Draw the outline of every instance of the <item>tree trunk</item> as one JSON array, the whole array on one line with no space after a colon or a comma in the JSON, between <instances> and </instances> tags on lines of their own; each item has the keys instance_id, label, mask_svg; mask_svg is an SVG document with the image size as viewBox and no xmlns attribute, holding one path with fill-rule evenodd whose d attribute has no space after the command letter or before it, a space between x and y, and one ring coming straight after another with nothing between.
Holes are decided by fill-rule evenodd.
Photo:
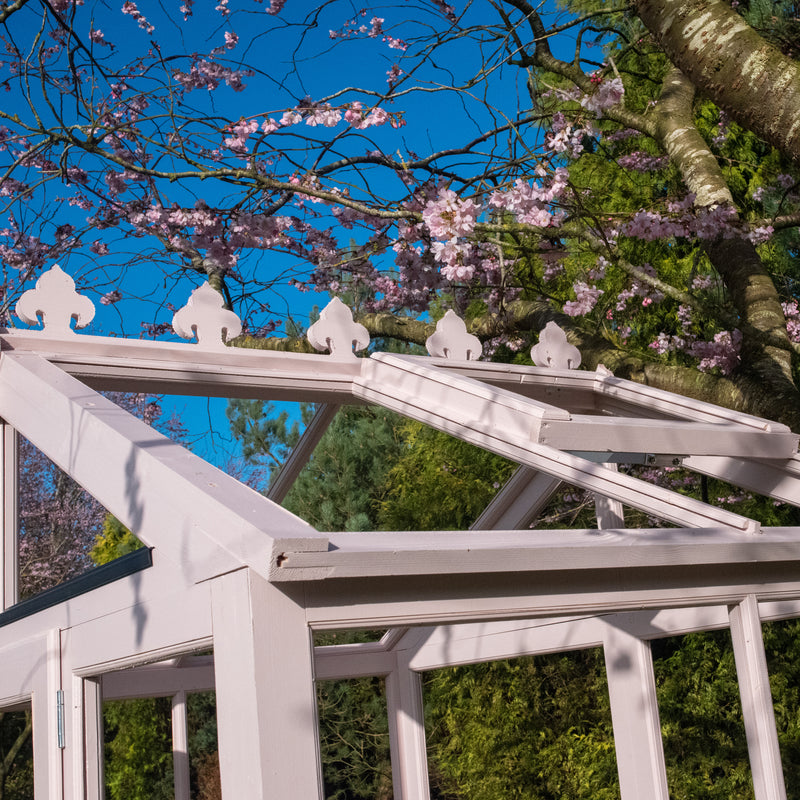
<instances>
[{"instance_id":1,"label":"tree trunk","mask_svg":"<svg viewBox=\"0 0 800 800\"><path fill-rule=\"evenodd\" d=\"M634 0L633 5L638 15L676 66L680 68L696 87L708 95L735 120L780 150L795 162L800 163L800 66L760 36L727 4L719 0Z\"/></svg>"}]
</instances>

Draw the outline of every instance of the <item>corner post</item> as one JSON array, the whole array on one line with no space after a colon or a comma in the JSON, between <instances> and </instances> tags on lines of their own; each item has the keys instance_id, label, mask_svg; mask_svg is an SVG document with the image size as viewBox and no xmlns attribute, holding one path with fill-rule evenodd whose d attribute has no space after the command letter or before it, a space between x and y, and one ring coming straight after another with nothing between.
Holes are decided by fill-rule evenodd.
<instances>
[{"instance_id":1,"label":"corner post","mask_svg":"<svg viewBox=\"0 0 800 800\"><path fill-rule=\"evenodd\" d=\"M225 800L270 800L294 797L310 800L323 800L319 748L319 735L313 667L313 642L302 605L246 567L215 578L212 584L212 616L222 794Z\"/></svg>"},{"instance_id":2,"label":"corner post","mask_svg":"<svg viewBox=\"0 0 800 800\"><path fill-rule=\"evenodd\" d=\"M729 610L730 628L738 679L755 796L756 800L786 800L786 793L764 647L757 598L753 595L748 595L740 602Z\"/></svg>"},{"instance_id":3,"label":"corner post","mask_svg":"<svg viewBox=\"0 0 800 800\"><path fill-rule=\"evenodd\" d=\"M410 669L407 654L396 653L396 667L386 677L385 682L390 738L390 745L394 796L396 800L430 800L421 675Z\"/></svg>"},{"instance_id":4,"label":"corner post","mask_svg":"<svg viewBox=\"0 0 800 800\"><path fill-rule=\"evenodd\" d=\"M605 660L621 795L622 800L639 800L646 797L655 800L669 800L651 649L650 644L624 628L624 615L614 615L606 625L603 635Z\"/></svg>"}]
</instances>

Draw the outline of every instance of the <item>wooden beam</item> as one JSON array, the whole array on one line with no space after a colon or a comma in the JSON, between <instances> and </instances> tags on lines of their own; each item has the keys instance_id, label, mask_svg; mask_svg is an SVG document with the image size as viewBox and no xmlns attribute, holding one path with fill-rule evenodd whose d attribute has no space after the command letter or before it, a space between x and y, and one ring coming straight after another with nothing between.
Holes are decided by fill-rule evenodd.
<instances>
[{"instance_id":1,"label":"wooden beam","mask_svg":"<svg viewBox=\"0 0 800 800\"><path fill-rule=\"evenodd\" d=\"M623 572L637 569L729 565L753 562L777 564L800 560L800 541L795 528L766 528L758 535L746 535L721 528L680 528L646 529L619 530L460 531L444 532L338 532L329 534L331 549L324 552L284 552L272 575L274 581L312 580L377 576L482 574L520 572L539 573L557 571L577 572L606 570Z\"/></svg>"},{"instance_id":2,"label":"wooden beam","mask_svg":"<svg viewBox=\"0 0 800 800\"><path fill-rule=\"evenodd\" d=\"M611 499L595 493L594 498L596 520L598 529L602 530L613 529L621 529L625 527L624 508L621 502L617 500ZM604 467L614 472L618 472L618 465L614 463L603 463Z\"/></svg>"},{"instance_id":3,"label":"wooden beam","mask_svg":"<svg viewBox=\"0 0 800 800\"><path fill-rule=\"evenodd\" d=\"M598 614L625 611L730 604L751 593L761 602L800 599L800 560L793 558L768 562L747 559L748 547L742 546L739 555L742 560L709 568L709 563L692 564L688 551L686 562L676 566L647 566L646 552L651 548L642 548L643 562L634 566L592 569L564 569L532 573L527 571L483 573L477 582L474 574L448 575L406 575L309 582L305 584L308 621L316 629L364 628L480 621L494 619L511 619Z\"/></svg>"},{"instance_id":4,"label":"wooden beam","mask_svg":"<svg viewBox=\"0 0 800 800\"><path fill-rule=\"evenodd\" d=\"M730 609L730 627L739 685L754 788L755 800L787 800L772 699L757 600L754 595L750 594Z\"/></svg>"},{"instance_id":5,"label":"wooden beam","mask_svg":"<svg viewBox=\"0 0 800 800\"><path fill-rule=\"evenodd\" d=\"M796 454L789 458L777 460L761 460L742 458L703 456L693 456L684 460L682 465L696 472L721 479L755 493L800 507L800 457Z\"/></svg>"},{"instance_id":6,"label":"wooden beam","mask_svg":"<svg viewBox=\"0 0 800 800\"><path fill-rule=\"evenodd\" d=\"M625 615L614 615L604 620L604 653L621 795L622 800L669 800L666 772L650 644L626 630Z\"/></svg>"},{"instance_id":7,"label":"wooden beam","mask_svg":"<svg viewBox=\"0 0 800 800\"><path fill-rule=\"evenodd\" d=\"M188 731L187 694L185 690L180 690L172 697L172 711L171 715L174 795L175 800L190 800L190 765L188 747Z\"/></svg>"},{"instance_id":8,"label":"wooden beam","mask_svg":"<svg viewBox=\"0 0 800 800\"><path fill-rule=\"evenodd\" d=\"M113 561L93 568L88 571L18 603L0 613L0 628L16 621L61 604L80 595L111 583L152 566L152 556L149 548L140 548Z\"/></svg>"},{"instance_id":9,"label":"wooden beam","mask_svg":"<svg viewBox=\"0 0 800 800\"><path fill-rule=\"evenodd\" d=\"M270 482L266 495L272 502L282 503L300 473L311 457L315 448L333 420L340 407L334 404L323 403L319 406L296 446L292 449L291 453Z\"/></svg>"},{"instance_id":10,"label":"wooden beam","mask_svg":"<svg viewBox=\"0 0 800 800\"><path fill-rule=\"evenodd\" d=\"M539 515L563 481L525 466L521 466L514 473L469 529L476 530L485 530L489 529L506 530L527 528Z\"/></svg>"},{"instance_id":11,"label":"wooden beam","mask_svg":"<svg viewBox=\"0 0 800 800\"><path fill-rule=\"evenodd\" d=\"M248 564L268 575L275 545L286 539L296 540L292 547L327 547L327 539L298 518L176 444L42 358L5 353L0 360L0 416L24 432L34 444L78 482L145 543L156 547L192 580L198 581Z\"/></svg>"},{"instance_id":12,"label":"wooden beam","mask_svg":"<svg viewBox=\"0 0 800 800\"><path fill-rule=\"evenodd\" d=\"M430 800L421 675L411 670L407 660L399 653L395 668L386 677L386 688L394 796L395 800Z\"/></svg>"},{"instance_id":13,"label":"wooden beam","mask_svg":"<svg viewBox=\"0 0 800 800\"><path fill-rule=\"evenodd\" d=\"M212 616L213 620L220 764L223 797L253 800L273 800L277 798L302 798L306 800L322 800L323 796L319 751L311 633L306 624L303 608L251 570L243 569L212 580Z\"/></svg>"},{"instance_id":14,"label":"wooden beam","mask_svg":"<svg viewBox=\"0 0 800 800\"><path fill-rule=\"evenodd\" d=\"M613 499L679 525L701 527L716 524L748 531L758 531L759 523L682 496L677 504L675 493L622 474L615 474L599 465L536 442L544 426L563 421L549 408L501 390L495 390L459 376L449 376L386 354L369 358L363 377L355 380L353 392L365 401L379 404L471 443L564 481Z\"/></svg>"},{"instance_id":15,"label":"wooden beam","mask_svg":"<svg viewBox=\"0 0 800 800\"><path fill-rule=\"evenodd\" d=\"M9 332L0 336L2 352L42 357L95 389L227 397L342 403L342 398L349 398L352 378L359 373L361 360L341 361L322 355L287 353L233 347L217 350L208 350L197 345L78 335L62 339L36 332Z\"/></svg>"}]
</instances>

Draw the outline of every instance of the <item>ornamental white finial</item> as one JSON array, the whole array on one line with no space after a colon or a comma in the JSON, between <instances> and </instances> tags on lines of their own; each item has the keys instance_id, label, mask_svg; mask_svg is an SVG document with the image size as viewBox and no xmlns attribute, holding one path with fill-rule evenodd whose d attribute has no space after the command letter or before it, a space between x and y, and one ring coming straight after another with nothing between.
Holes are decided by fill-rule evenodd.
<instances>
[{"instance_id":1,"label":"ornamental white finial","mask_svg":"<svg viewBox=\"0 0 800 800\"><path fill-rule=\"evenodd\" d=\"M79 294L75 289L74 279L62 271L59 265L55 264L51 269L41 275L37 281L35 288L24 292L17 303L15 309L16 315L28 325L38 325L40 315L42 322L42 331L57 336L75 334L70 324L74 318L76 329L83 328L91 322L95 313L94 304L89 298Z\"/></svg>"},{"instance_id":2,"label":"ornamental white finial","mask_svg":"<svg viewBox=\"0 0 800 800\"><path fill-rule=\"evenodd\" d=\"M448 310L436 325L436 331L426 341L426 347L429 354L435 357L441 357L452 360L478 360L482 352L482 346L480 340L467 332L465 322L452 310Z\"/></svg>"},{"instance_id":3,"label":"ornamental white finial","mask_svg":"<svg viewBox=\"0 0 800 800\"><path fill-rule=\"evenodd\" d=\"M581 355L578 348L568 343L565 332L553 321L547 323L546 327L540 332L538 344L531 348L531 358L536 366L547 367L558 369L577 369L581 362Z\"/></svg>"},{"instance_id":4,"label":"ornamental white finial","mask_svg":"<svg viewBox=\"0 0 800 800\"><path fill-rule=\"evenodd\" d=\"M175 313L172 323L173 328L178 335L186 339L197 337L198 344L211 349L225 349L225 342L241 334L241 321L235 313L225 308L222 295L205 282L204 284L193 290L186 305Z\"/></svg>"},{"instance_id":5,"label":"ornamental white finial","mask_svg":"<svg viewBox=\"0 0 800 800\"><path fill-rule=\"evenodd\" d=\"M319 320L310 327L307 333L307 339L314 348L321 351L328 349L333 357L340 359L356 358L353 351L362 350L369 345L370 337L366 328L353 320L351 311L339 298L334 297L322 311Z\"/></svg>"}]
</instances>

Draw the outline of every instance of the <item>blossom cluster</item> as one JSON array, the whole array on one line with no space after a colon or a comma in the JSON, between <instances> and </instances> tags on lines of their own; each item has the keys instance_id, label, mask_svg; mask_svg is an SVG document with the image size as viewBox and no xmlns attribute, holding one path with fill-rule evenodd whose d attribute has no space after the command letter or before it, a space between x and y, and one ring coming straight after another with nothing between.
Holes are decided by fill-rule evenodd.
<instances>
[{"instance_id":1,"label":"blossom cluster","mask_svg":"<svg viewBox=\"0 0 800 800\"><path fill-rule=\"evenodd\" d=\"M602 116L603 112L608 109L619 104L623 99L625 91L621 78L616 77L609 80L603 80L597 84L592 94L583 96L580 101L581 105L589 111L593 112L598 118Z\"/></svg>"},{"instance_id":2,"label":"blossom cluster","mask_svg":"<svg viewBox=\"0 0 800 800\"><path fill-rule=\"evenodd\" d=\"M668 166L670 159L668 155L655 156L642 151L634 151L634 152L617 158L617 162L622 168L644 173L657 171L665 168Z\"/></svg>"},{"instance_id":3,"label":"blossom cluster","mask_svg":"<svg viewBox=\"0 0 800 800\"><path fill-rule=\"evenodd\" d=\"M656 211L644 210L637 211L630 220L618 226L618 233L647 241L656 241L672 237L681 238L696 237L702 240L728 239L736 237L743 237L756 244L768 241L774 233L772 226L766 225L750 229L739 221L736 209L729 205L720 205L697 209L693 208L694 196L689 194L681 201L674 201L667 204L667 216Z\"/></svg>"},{"instance_id":4,"label":"blossom cluster","mask_svg":"<svg viewBox=\"0 0 800 800\"><path fill-rule=\"evenodd\" d=\"M383 26L385 19L374 15L367 23L366 19L367 10L363 9L359 12L359 16L347 21L340 30L329 30L329 39L346 39L361 35L376 39L381 39L389 48L404 51L408 49L408 42L385 33Z\"/></svg>"}]
</instances>

